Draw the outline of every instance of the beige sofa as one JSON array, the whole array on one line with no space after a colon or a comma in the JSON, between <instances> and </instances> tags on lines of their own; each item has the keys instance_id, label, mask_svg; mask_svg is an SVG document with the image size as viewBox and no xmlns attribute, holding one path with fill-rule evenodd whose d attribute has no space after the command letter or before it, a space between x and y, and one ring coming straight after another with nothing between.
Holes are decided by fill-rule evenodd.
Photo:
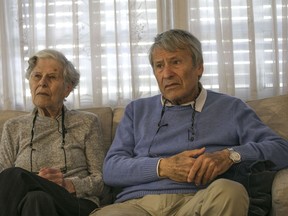
<instances>
[{"instance_id":1,"label":"beige sofa","mask_svg":"<svg viewBox=\"0 0 288 216\"><path fill-rule=\"evenodd\" d=\"M263 122L270 126L275 132L286 139L288 139L288 95L277 96L260 100L246 101L256 112ZM124 108L118 108L112 109L109 107L93 107L95 108L84 109L80 109L87 111L95 113L99 116L101 122L105 144L109 147L111 143L115 133L118 124L123 114ZM6 120L10 118L25 114L26 112L20 111L7 110L3 111L0 111L0 138L2 131L3 125Z\"/></svg>"}]
</instances>

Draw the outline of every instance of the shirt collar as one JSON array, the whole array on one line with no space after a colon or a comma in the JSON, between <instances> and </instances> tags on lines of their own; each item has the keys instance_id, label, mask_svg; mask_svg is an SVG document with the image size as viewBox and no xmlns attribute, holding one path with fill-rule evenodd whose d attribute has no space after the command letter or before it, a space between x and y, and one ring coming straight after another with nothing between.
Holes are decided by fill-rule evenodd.
<instances>
[{"instance_id":1,"label":"shirt collar","mask_svg":"<svg viewBox=\"0 0 288 216\"><path fill-rule=\"evenodd\" d=\"M197 112L201 112L204 106L207 96L207 91L201 84L201 91L197 98L196 99L196 106L195 108ZM190 101L192 102L188 102L184 104L179 105L181 106L186 106L191 105L193 108L194 102L195 101ZM175 106L168 100L167 100L165 105L168 106ZM164 101L165 99L162 94L161 101L162 105L164 105Z\"/></svg>"}]
</instances>

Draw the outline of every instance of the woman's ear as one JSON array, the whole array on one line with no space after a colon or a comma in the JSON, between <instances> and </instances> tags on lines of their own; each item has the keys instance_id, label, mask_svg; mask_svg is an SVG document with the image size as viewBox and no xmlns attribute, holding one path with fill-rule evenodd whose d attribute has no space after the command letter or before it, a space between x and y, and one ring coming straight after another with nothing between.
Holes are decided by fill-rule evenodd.
<instances>
[{"instance_id":1,"label":"woman's ear","mask_svg":"<svg viewBox=\"0 0 288 216\"><path fill-rule=\"evenodd\" d=\"M72 84L67 84L65 88L65 95L64 93L65 98L67 98L72 90L73 90L73 88Z\"/></svg>"}]
</instances>

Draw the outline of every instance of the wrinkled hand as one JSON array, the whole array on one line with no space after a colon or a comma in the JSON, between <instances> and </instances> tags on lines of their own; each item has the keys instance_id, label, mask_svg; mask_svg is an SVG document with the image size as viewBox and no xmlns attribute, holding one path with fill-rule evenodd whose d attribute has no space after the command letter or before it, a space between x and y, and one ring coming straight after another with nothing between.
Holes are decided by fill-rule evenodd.
<instances>
[{"instance_id":1,"label":"wrinkled hand","mask_svg":"<svg viewBox=\"0 0 288 216\"><path fill-rule=\"evenodd\" d=\"M68 191L71 193L73 193L75 192L75 188L71 180L67 179L65 179L63 174L60 169L54 168L41 168L38 175L41 177L53 182L63 187Z\"/></svg>"},{"instance_id":2,"label":"wrinkled hand","mask_svg":"<svg viewBox=\"0 0 288 216\"><path fill-rule=\"evenodd\" d=\"M187 182L188 176L189 173L195 162L197 157L205 152L205 147L200 149L185 151L183 152L168 158L164 158L160 161L158 169L160 178L161 177L168 178L175 181L180 182Z\"/></svg>"},{"instance_id":3,"label":"wrinkled hand","mask_svg":"<svg viewBox=\"0 0 288 216\"><path fill-rule=\"evenodd\" d=\"M54 168L41 168L38 175L41 176L41 177L53 182L59 185L64 187L65 183L63 174L60 169Z\"/></svg>"},{"instance_id":4,"label":"wrinkled hand","mask_svg":"<svg viewBox=\"0 0 288 216\"><path fill-rule=\"evenodd\" d=\"M173 180L179 182L192 182L196 185L204 185L214 180L217 176L222 174L228 170L232 166L233 162L229 157L229 150L224 150L211 153L205 153L205 148L200 148L202 149L191 150L183 152L168 158L164 158L160 160L159 167L159 176Z\"/></svg>"},{"instance_id":5,"label":"wrinkled hand","mask_svg":"<svg viewBox=\"0 0 288 216\"><path fill-rule=\"evenodd\" d=\"M231 167L233 163L231 159L229 158L229 154L228 150L221 150L223 151L219 151L211 153L206 153L199 156L193 164L190 170L188 175L187 182L193 182L197 185L204 185L210 182L214 179L219 175L223 174L225 172Z\"/></svg>"}]
</instances>

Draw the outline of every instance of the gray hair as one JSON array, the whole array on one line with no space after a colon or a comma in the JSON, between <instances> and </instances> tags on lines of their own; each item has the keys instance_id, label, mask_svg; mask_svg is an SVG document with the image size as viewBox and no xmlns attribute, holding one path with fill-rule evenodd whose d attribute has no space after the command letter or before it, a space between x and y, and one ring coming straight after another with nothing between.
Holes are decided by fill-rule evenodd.
<instances>
[{"instance_id":1,"label":"gray hair","mask_svg":"<svg viewBox=\"0 0 288 216\"><path fill-rule=\"evenodd\" d=\"M64 82L67 84L72 84L73 90L79 83L80 75L78 71L76 70L74 66L64 55L64 54L58 51L51 49L45 49L38 52L31 57L29 58L28 62L29 66L26 70L25 78L29 80L32 71L36 65L39 58L42 59L53 59L62 64L63 68L64 68L63 72Z\"/></svg>"},{"instance_id":2,"label":"gray hair","mask_svg":"<svg viewBox=\"0 0 288 216\"><path fill-rule=\"evenodd\" d=\"M153 69L153 61L152 57L153 53L156 48L160 48L166 50L170 52L173 52L180 49L181 50L187 50L191 53L193 64L196 66L203 63L203 58L202 53L201 42L193 35L191 33L184 30L176 29L172 29L159 34L155 37L154 42L149 51L149 60L152 67Z\"/></svg>"}]
</instances>

